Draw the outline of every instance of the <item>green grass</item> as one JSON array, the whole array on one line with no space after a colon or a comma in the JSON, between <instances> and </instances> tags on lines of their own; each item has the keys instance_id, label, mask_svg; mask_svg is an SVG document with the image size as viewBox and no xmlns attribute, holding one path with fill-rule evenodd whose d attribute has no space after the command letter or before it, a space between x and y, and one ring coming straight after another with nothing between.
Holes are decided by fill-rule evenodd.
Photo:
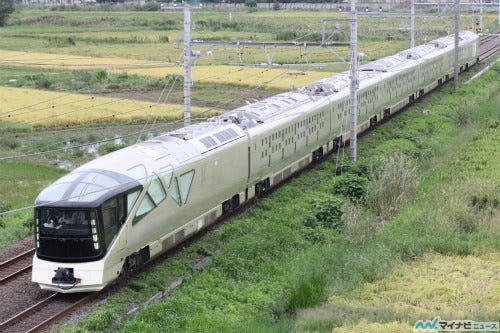
<instances>
[{"instance_id":1,"label":"green grass","mask_svg":"<svg viewBox=\"0 0 500 333\"><path fill-rule=\"evenodd\" d=\"M38 165L31 163L19 161L0 161L0 210L9 210L32 206L34 202L36 194L51 182L65 173L62 170ZM4 246L17 241L29 235L32 223L33 209L27 209L22 211L2 216L2 222L4 227L0 229L0 247Z\"/></svg>"},{"instance_id":2,"label":"green grass","mask_svg":"<svg viewBox=\"0 0 500 333\"><path fill-rule=\"evenodd\" d=\"M106 331L115 323L120 323L117 330L123 332L149 331L222 332L332 331L335 327L341 330L395 332L411 327L420 316L431 316L440 311L406 311L409 307L427 303L430 291L441 292L445 315L453 319L468 315L465 319L492 320L498 308L494 297L481 298L484 314L468 311L467 305L476 302L481 295L464 293L463 302L453 303L457 296L450 287L445 290L437 283L431 286L428 294L404 293L396 284L404 281L414 262L449 262L451 267L455 256L476 256L480 259L500 250L497 167L499 155L498 148L490 150L490 143L496 143L500 127L495 125L498 119L499 85L498 77L493 70L456 94L450 94L448 86L430 100L418 104L360 140L360 149L366 157L350 168L350 178L342 181L331 176L336 172L336 157L331 158L272 193L270 197L259 199L255 206L210 233L169 260L136 277L130 284L110 297L77 325L64 326L61 331ZM410 154L419 161L419 185L391 219L377 220L375 211L364 205L363 182L351 175L369 176L370 165L378 165L381 156L387 156L410 146ZM319 220L329 219L320 213L310 219L314 204L338 193L336 185L341 184L340 194L358 198L358 203L345 206L342 220L345 228L340 232ZM124 313L133 306L142 305L154 293L164 289L179 276L185 277L184 285L160 303L150 304L130 320L123 320ZM466 126L458 125L454 111L445 105L461 104L464 99L478 106ZM193 269L194 263L206 254L212 255L212 262L202 269ZM478 264L488 277L494 270L494 258ZM482 169L476 169L476 163L462 165L460 170L455 170L455 164L463 160L468 155L467 161L481 161ZM386 297L372 292L373 288L389 290L392 294ZM371 305L391 304L388 311L374 310ZM432 110L431 116L423 116L420 111L423 106ZM439 253L449 257L427 257L429 252ZM490 156L484 163L482 146ZM458 285L466 283L457 278L450 282ZM476 141L488 143L480 146L472 145ZM375 143L377 149L367 149ZM372 295L374 302L365 299ZM415 286L425 283L419 280Z\"/></svg>"}]
</instances>

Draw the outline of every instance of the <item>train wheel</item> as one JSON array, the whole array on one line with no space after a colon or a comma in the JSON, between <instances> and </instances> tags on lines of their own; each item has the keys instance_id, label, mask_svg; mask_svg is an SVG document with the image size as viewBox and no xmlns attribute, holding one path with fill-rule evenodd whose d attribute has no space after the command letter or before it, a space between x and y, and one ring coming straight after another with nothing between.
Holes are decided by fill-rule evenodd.
<instances>
[{"instance_id":1,"label":"train wheel","mask_svg":"<svg viewBox=\"0 0 500 333\"><path fill-rule=\"evenodd\" d=\"M312 157L314 161L319 160L323 155L323 149L321 146L320 148L316 150L312 153Z\"/></svg>"}]
</instances>

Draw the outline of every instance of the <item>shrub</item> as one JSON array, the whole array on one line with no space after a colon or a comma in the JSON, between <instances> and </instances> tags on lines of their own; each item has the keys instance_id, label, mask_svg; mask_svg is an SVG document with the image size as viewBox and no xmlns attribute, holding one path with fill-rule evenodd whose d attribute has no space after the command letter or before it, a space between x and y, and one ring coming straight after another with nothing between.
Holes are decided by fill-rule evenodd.
<instances>
[{"instance_id":1,"label":"shrub","mask_svg":"<svg viewBox=\"0 0 500 333\"><path fill-rule=\"evenodd\" d=\"M245 7L254 8L258 7L257 6L257 2L254 0L246 0L245 3Z\"/></svg>"},{"instance_id":2,"label":"shrub","mask_svg":"<svg viewBox=\"0 0 500 333\"><path fill-rule=\"evenodd\" d=\"M102 70L104 69L97 71L95 75L96 80L101 81L103 81L107 79L108 78L108 74L107 74L106 70Z\"/></svg>"},{"instance_id":3,"label":"shrub","mask_svg":"<svg viewBox=\"0 0 500 333\"><path fill-rule=\"evenodd\" d=\"M465 104L460 104L454 107L455 115L455 120L458 127L464 127L469 123L474 112L473 106L468 103L463 103Z\"/></svg>"},{"instance_id":4,"label":"shrub","mask_svg":"<svg viewBox=\"0 0 500 333\"><path fill-rule=\"evenodd\" d=\"M49 78L42 74L38 75L34 75L32 78L34 82L36 88L43 89L49 89L52 85L53 83Z\"/></svg>"},{"instance_id":5,"label":"shrub","mask_svg":"<svg viewBox=\"0 0 500 333\"><path fill-rule=\"evenodd\" d=\"M125 145L121 144L116 144L109 142L111 143L106 143L99 146L98 149L99 154L103 155L120 149L125 147Z\"/></svg>"},{"instance_id":6,"label":"shrub","mask_svg":"<svg viewBox=\"0 0 500 333\"><path fill-rule=\"evenodd\" d=\"M317 274L312 274L312 276L305 277L299 284L297 288L293 290L292 294L290 298L289 309L293 314L299 309L313 306L317 304L321 301L324 296L326 283L324 276Z\"/></svg>"},{"instance_id":7,"label":"shrub","mask_svg":"<svg viewBox=\"0 0 500 333\"><path fill-rule=\"evenodd\" d=\"M15 149L19 147L20 145L19 141L13 139L3 138L4 139L0 139L0 146L7 147L5 148L11 149Z\"/></svg>"},{"instance_id":8,"label":"shrub","mask_svg":"<svg viewBox=\"0 0 500 333\"><path fill-rule=\"evenodd\" d=\"M395 155L381 159L378 166L371 169L371 181L368 190L368 196L367 201L371 207L375 210L379 217L383 220L394 216L402 203L406 202L410 199L411 193L418 183L418 175L415 161L405 155L397 152Z\"/></svg>"},{"instance_id":9,"label":"shrub","mask_svg":"<svg viewBox=\"0 0 500 333\"><path fill-rule=\"evenodd\" d=\"M184 79L182 75L176 74L167 74L165 78L167 86L171 86L178 87L183 86L184 82Z\"/></svg>"},{"instance_id":10,"label":"shrub","mask_svg":"<svg viewBox=\"0 0 500 333\"><path fill-rule=\"evenodd\" d=\"M8 18L9 18L10 14L14 12L15 8L14 7L14 2L11 0L0 0L0 27L5 25Z\"/></svg>"},{"instance_id":11,"label":"shrub","mask_svg":"<svg viewBox=\"0 0 500 333\"><path fill-rule=\"evenodd\" d=\"M320 194L315 197L313 197L312 202L313 210L316 218L320 224L328 228L331 228L340 231L343 229L343 223L341 219L343 212L342 207L343 209L344 202L343 200L332 195L324 194Z\"/></svg>"},{"instance_id":12,"label":"shrub","mask_svg":"<svg viewBox=\"0 0 500 333\"><path fill-rule=\"evenodd\" d=\"M0 203L0 213L3 213L9 210L10 208L10 206L1 202ZM3 228L5 226L4 221L4 215L0 215L0 227Z\"/></svg>"},{"instance_id":13,"label":"shrub","mask_svg":"<svg viewBox=\"0 0 500 333\"><path fill-rule=\"evenodd\" d=\"M364 242L372 237L375 233L377 229L377 223L375 223L375 219L367 215L362 209L355 205L349 202L344 208L344 213L342 217L342 220L345 226L344 232L347 240L351 243L360 243Z\"/></svg>"},{"instance_id":14,"label":"shrub","mask_svg":"<svg viewBox=\"0 0 500 333\"><path fill-rule=\"evenodd\" d=\"M290 41L296 39L298 36L296 32L292 31L280 31L276 33L275 38L276 41Z\"/></svg>"},{"instance_id":15,"label":"shrub","mask_svg":"<svg viewBox=\"0 0 500 333\"><path fill-rule=\"evenodd\" d=\"M365 198L367 191L368 179L354 174L346 174L336 180L332 193L342 195L354 202L361 202Z\"/></svg>"}]
</instances>

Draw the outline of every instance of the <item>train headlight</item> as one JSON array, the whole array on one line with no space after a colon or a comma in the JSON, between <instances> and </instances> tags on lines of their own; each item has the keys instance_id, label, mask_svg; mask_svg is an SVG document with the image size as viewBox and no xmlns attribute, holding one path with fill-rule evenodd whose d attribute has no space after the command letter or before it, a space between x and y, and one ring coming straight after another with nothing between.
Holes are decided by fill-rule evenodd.
<instances>
[{"instance_id":1,"label":"train headlight","mask_svg":"<svg viewBox=\"0 0 500 333\"><path fill-rule=\"evenodd\" d=\"M39 220L40 219L36 218L36 227L35 231L36 230L35 234L36 248L38 249L40 247L39 240Z\"/></svg>"},{"instance_id":2,"label":"train headlight","mask_svg":"<svg viewBox=\"0 0 500 333\"><path fill-rule=\"evenodd\" d=\"M92 236L94 244L94 248L95 250L99 250L99 241L97 233L96 223L94 218L92 219L91 220L92 232Z\"/></svg>"}]
</instances>

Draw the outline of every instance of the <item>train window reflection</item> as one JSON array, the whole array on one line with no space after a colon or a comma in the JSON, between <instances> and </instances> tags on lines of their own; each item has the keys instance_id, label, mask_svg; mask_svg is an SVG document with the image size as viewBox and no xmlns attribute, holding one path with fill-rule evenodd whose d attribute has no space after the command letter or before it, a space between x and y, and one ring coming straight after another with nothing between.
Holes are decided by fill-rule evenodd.
<instances>
[{"instance_id":1,"label":"train window reflection","mask_svg":"<svg viewBox=\"0 0 500 333\"><path fill-rule=\"evenodd\" d=\"M137 199L140 193L140 191L137 191L127 194L127 215L129 214Z\"/></svg>"},{"instance_id":2,"label":"train window reflection","mask_svg":"<svg viewBox=\"0 0 500 333\"><path fill-rule=\"evenodd\" d=\"M173 167L170 165L167 166L160 169L160 175L164 182L167 188L170 188L172 177Z\"/></svg>"},{"instance_id":3,"label":"train window reflection","mask_svg":"<svg viewBox=\"0 0 500 333\"><path fill-rule=\"evenodd\" d=\"M156 206L166 198L166 193L158 177L156 175L155 177L151 182L148 192L150 195L155 204Z\"/></svg>"},{"instance_id":4,"label":"train window reflection","mask_svg":"<svg viewBox=\"0 0 500 333\"><path fill-rule=\"evenodd\" d=\"M145 179L147 176L147 172L145 166L141 164L139 164L127 170L136 180L145 180Z\"/></svg>"},{"instance_id":5,"label":"train window reflection","mask_svg":"<svg viewBox=\"0 0 500 333\"><path fill-rule=\"evenodd\" d=\"M106 175L97 173L88 173L82 180L82 182L87 183L98 184L102 187L107 187L109 188L118 186L120 183L116 180Z\"/></svg>"},{"instance_id":6,"label":"train window reflection","mask_svg":"<svg viewBox=\"0 0 500 333\"><path fill-rule=\"evenodd\" d=\"M180 206L181 206L180 192L179 191L178 180L176 176L173 181L172 190L171 188L171 193L170 193L173 200Z\"/></svg>"},{"instance_id":7,"label":"train window reflection","mask_svg":"<svg viewBox=\"0 0 500 333\"><path fill-rule=\"evenodd\" d=\"M38 210L38 215L40 231L40 236L65 236L70 237L87 236L91 236L90 221L90 212L81 210L67 210L51 208L42 208Z\"/></svg>"},{"instance_id":8,"label":"train window reflection","mask_svg":"<svg viewBox=\"0 0 500 333\"><path fill-rule=\"evenodd\" d=\"M135 216L134 223L136 223L149 212L154 208L155 208L155 206L152 200L149 196L150 195L145 195L141 203L140 204Z\"/></svg>"},{"instance_id":9,"label":"train window reflection","mask_svg":"<svg viewBox=\"0 0 500 333\"><path fill-rule=\"evenodd\" d=\"M187 201L190 190L190 189L194 175L194 170L189 171L183 174L179 177L179 188L182 200L182 202L184 205Z\"/></svg>"}]
</instances>

